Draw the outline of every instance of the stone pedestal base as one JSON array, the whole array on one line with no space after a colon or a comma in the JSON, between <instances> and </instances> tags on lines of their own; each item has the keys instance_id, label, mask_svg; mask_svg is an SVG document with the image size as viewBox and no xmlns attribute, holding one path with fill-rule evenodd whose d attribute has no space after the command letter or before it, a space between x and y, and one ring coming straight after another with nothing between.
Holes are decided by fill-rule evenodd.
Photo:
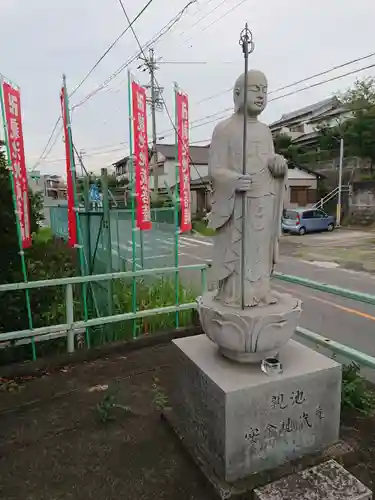
<instances>
[{"instance_id":1,"label":"stone pedestal base","mask_svg":"<svg viewBox=\"0 0 375 500\"><path fill-rule=\"evenodd\" d=\"M221 353L226 357L242 363L257 363L268 357L274 357L278 354L279 350L292 336L298 323L302 310L302 302L288 294L273 292L278 301L276 304L242 309L223 305L215 299L215 292L208 292L197 299L199 316L203 330L210 339L219 346Z\"/></svg>"},{"instance_id":2,"label":"stone pedestal base","mask_svg":"<svg viewBox=\"0 0 375 500\"><path fill-rule=\"evenodd\" d=\"M320 451L337 441L339 432L341 393L341 366L332 360L294 341L290 341L279 353L285 371L280 375L271 377L263 373L258 366L238 364L226 359L219 354L217 347L204 335L172 341L178 358L175 389L171 395L170 400L174 416L174 426L183 443L187 443L196 461L219 478L230 483L254 473L275 468L291 460Z\"/></svg>"}]
</instances>

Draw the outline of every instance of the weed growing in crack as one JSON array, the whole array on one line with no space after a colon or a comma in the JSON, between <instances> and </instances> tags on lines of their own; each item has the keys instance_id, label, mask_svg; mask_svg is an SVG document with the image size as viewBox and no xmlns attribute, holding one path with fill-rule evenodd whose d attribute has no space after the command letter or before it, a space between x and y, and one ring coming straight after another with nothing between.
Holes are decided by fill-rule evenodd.
<instances>
[{"instance_id":1,"label":"weed growing in crack","mask_svg":"<svg viewBox=\"0 0 375 500\"><path fill-rule=\"evenodd\" d=\"M104 397L102 401L96 405L95 410L96 410L96 414L100 422L104 424L110 421L114 420L115 416L114 414L114 410L118 409L122 410L126 413L131 413L131 408L117 403L118 389L117 387L116 390L108 392Z\"/></svg>"},{"instance_id":2,"label":"weed growing in crack","mask_svg":"<svg viewBox=\"0 0 375 500\"><path fill-rule=\"evenodd\" d=\"M159 380L156 378L154 378L154 382L152 386L153 396L153 398L155 406L158 411L162 411L164 409L168 406L168 397L160 386L159 384Z\"/></svg>"}]
</instances>

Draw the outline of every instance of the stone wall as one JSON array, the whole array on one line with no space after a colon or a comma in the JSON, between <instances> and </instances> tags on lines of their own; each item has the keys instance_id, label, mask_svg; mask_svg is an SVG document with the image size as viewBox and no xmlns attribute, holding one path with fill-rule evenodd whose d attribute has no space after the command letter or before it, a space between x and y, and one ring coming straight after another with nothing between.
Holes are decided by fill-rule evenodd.
<instances>
[{"instance_id":1,"label":"stone wall","mask_svg":"<svg viewBox=\"0 0 375 500\"><path fill-rule=\"evenodd\" d=\"M349 199L349 208L350 222L355 225L361 225L365 226L375 224L375 181L368 180L366 181L359 181L353 182L351 192Z\"/></svg>"}]
</instances>

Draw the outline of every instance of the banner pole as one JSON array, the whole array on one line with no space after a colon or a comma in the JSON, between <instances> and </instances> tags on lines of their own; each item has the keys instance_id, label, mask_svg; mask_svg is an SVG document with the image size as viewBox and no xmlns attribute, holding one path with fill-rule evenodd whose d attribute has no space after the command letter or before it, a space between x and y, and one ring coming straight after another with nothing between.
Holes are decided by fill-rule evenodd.
<instances>
[{"instance_id":1,"label":"banner pole","mask_svg":"<svg viewBox=\"0 0 375 500\"><path fill-rule=\"evenodd\" d=\"M128 70L128 98L129 120L129 164L130 176L131 198L131 209L132 215L131 219L132 225L132 271L136 272L136 245L135 236L136 230L135 207L135 181L133 155L133 120L132 97L132 76L130 70ZM134 314L137 310L136 287L136 278L132 276L132 310ZM137 323L136 319L133 319L133 338L136 338L137 334Z\"/></svg>"},{"instance_id":2,"label":"banner pole","mask_svg":"<svg viewBox=\"0 0 375 500\"><path fill-rule=\"evenodd\" d=\"M19 216L17 206L13 173L13 168L10 150L8 131L5 109L5 105L3 91L3 85L4 79L0 77L0 92L1 108L4 132L5 142L7 154L7 162L11 186L13 206L16 222L17 237L18 241L22 273L24 282L28 281L27 269L25 259L24 251L22 245L22 241ZM26 306L28 319L29 329L33 330L33 325L29 290L26 288L25 293ZM33 361L35 361L37 356L36 355L35 338L31 337L32 357Z\"/></svg>"},{"instance_id":3,"label":"banner pole","mask_svg":"<svg viewBox=\"0 0 375 500\"><path fill-rule=\"evenodd\" d=\"M175 236L175 246L174 263L177 270L175 274L175 303L177 307L179 304L179 273L178 269L179 263L179 217L180 199L180 195L179 188L180 190L179 177L180 168L179 161L179 149L178 144L179 140L178 123L178 119L177 94L179 90L177 82L175 82L174 85L175 111L175 154L176 158L175 169L175 189L174 212ZM176 329L179 327L179 313L180 312L176 311L175 320Z\"/></svg>"},{"instance_id":4,"label":"banner pole","mask_svg":"<svg viewBox=\"0 0 375 500\"><path fill-rule=\"evenodd\" d=\"M77 231L77 244L81 271L81 275L85 276L85 259L82 235L79 212L76 182L76 176L75 161L71 125L69 105L69 98L67 92L66 81L66 77L64 73L63 78L64 100L65 113L67 125L68 137L67 137L69 148L70 166L71 170L70 174L72 179L73 191L73 202L76 219ZM84 308L84 320L88 321L87 294L87 283L83 283L82 288ZM91 342L89 328L86 328L86 345L89 349ZM67 172L68 176L69 172Z\"/></svg>"}]
</instances>

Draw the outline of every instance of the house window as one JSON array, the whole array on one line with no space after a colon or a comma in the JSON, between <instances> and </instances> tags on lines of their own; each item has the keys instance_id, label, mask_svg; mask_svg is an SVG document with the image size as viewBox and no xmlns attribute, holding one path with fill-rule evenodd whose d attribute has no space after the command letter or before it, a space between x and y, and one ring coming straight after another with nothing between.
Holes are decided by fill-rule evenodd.
<instances>
[{"instance_id":1,"label":"house window","mask_svg":"<svg viewBox=\"0 0 375 500\"><path fill-rule=\"evenodd\" d=\"M305 133L304 132L304 124L297 124L299 125L295 125L291 127L290 126L290 131L293 132Z\"/></svg>"}]
</instances>

